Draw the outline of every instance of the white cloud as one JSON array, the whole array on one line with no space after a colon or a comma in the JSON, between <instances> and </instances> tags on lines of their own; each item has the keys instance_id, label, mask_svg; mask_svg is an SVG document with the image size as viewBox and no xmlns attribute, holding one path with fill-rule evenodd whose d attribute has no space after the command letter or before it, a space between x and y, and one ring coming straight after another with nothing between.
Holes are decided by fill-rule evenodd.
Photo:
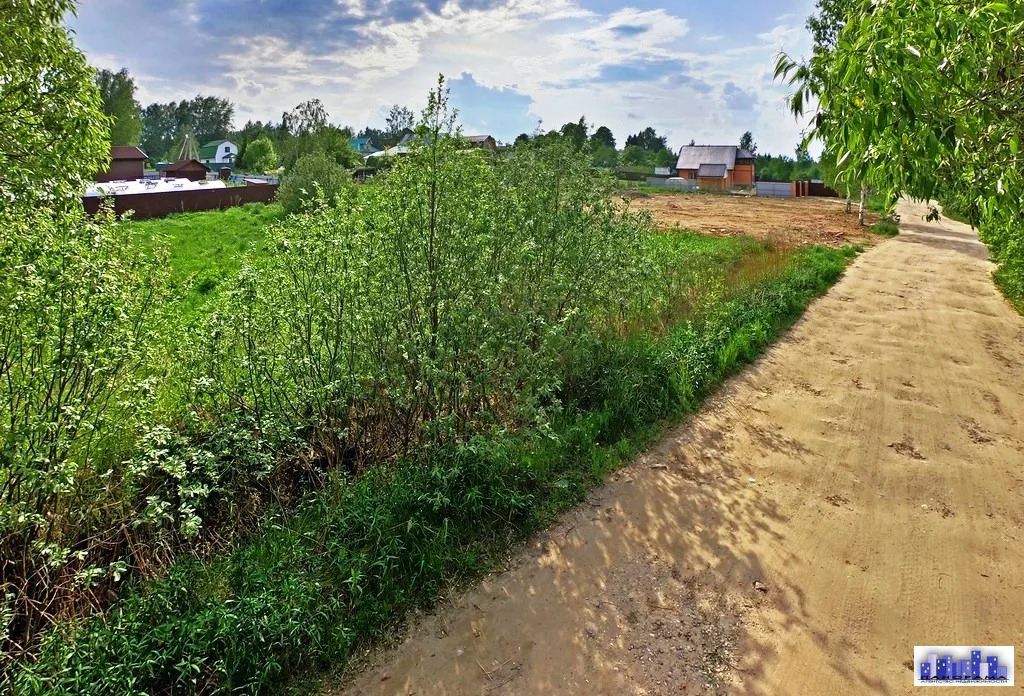
<instances>
[{"instance_id":1,"label":"white cloud","mask_svg":"<svg viewBox=\"0 0 1024 696\"><path fill-rule=\"evenodd\" d=\"M791 152L800 130L783 108L784 86L771 82L775 54L780 48L799 55L809 48L805 30L794 20L778 19L747 46L722 48L725 36L707 33L692 41L685 6L651 9L628 7L601 13L584 8L578 0L510 0L490 8L467 8L449 0L436 15L427 11L405 22L373 17L365 0L337 0L336 11L361 19L356 40L317 45L311 40L291 40L274 24L255 25L234 41L209 32L197 0L190 1L182 14L132 0L82 4L75 25L91 61L102 67L127 66L138 81L140 102L178 100L201 91L230 97L241 118L275 119L304 99L321 98L334 121L356 126L381 121L387 105L397 102L418 110L439 72L454 78L468 73L480 88L511 89L527 98L515 100L525 122L540 117L549 129L585 114L590 123L609 125L620 141L647 124L667 133L675 146L690 141L732 143L746 130L753 130L764 150ZM482 122L469 104L463 110L468 125ZM494 133L501 139L512 139L516 133ZM131 26L144 26L148 32L131 32Z\"/></svg>"}]
</instances>

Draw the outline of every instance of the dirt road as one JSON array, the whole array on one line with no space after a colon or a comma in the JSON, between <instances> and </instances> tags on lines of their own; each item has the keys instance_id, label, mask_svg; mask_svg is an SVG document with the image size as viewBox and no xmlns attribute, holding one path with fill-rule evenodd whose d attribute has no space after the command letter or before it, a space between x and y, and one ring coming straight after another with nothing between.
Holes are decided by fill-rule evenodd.
<instances>
[{"instance_id":1,"label":"dirt road","mask_svg":"<svg viewBox=\"0 0 1024 696\"><path fill-rule=\"evenodd\" d=\"M910 664L914 644L1024 645L1024 318L1014 313L993 287L985 249L967 227L955 223L923 224L921 206L903 207L904 233L862 255L838 284L760 362L727 385L704 409L625 470L514 562L511 567L417 624L398 648L373 657L365 671L348 679L349 694L907 694L913 692Z\"/></svg>"}]
</instances>

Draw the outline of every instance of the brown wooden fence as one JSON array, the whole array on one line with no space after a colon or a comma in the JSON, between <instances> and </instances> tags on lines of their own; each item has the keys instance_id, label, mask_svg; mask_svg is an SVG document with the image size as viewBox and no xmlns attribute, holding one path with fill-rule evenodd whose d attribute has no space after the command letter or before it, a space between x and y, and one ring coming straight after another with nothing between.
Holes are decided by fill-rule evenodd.
<instances>
[{"instance_id":1,"label":"brown wooden fence","mask_svg":"<svg viewBox=\"0 0 1024 696\"><path fill-rule=\"evenodd\" d=\"M278 184L255 184L242 187L230 187L219 189L176 191L112 196L105 199L98 197L84 197L82 201L85 209L89 214L96 214L103 200L113 199L115 212L119 216L130 210L134 211L133 216L136 220L163 217L173 213L192 212L227 208L254 202L271 202L277 194Z\"/></svg>"}]
</instances>

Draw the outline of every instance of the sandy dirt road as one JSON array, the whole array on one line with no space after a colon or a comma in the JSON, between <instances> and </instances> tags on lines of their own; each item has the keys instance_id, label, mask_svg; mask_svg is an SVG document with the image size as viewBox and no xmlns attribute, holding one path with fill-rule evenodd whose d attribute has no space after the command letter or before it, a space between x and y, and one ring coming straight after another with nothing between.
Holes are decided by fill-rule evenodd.
<instances>
[{"instance_id":1,"label":"sandy dirt road","mask_svg":"<svg viewBox=\"0 0 1024 696\"><path fill-rule=\"evenodd\" d=\"M438 613L415 623L399 647L371 656L361 672L344 678L348 694L913 694L911 666L913 645L1015 645L1024 651L1024 335L1024 318L1014 313L993 287L985 249L968 227L950 222L924 224L922 205L903 206L904 233L862 254L845 276L761 361L725 386L703 411L671 433L514 560L510 568L445 604Z\"/></svg>"}]
</instances>

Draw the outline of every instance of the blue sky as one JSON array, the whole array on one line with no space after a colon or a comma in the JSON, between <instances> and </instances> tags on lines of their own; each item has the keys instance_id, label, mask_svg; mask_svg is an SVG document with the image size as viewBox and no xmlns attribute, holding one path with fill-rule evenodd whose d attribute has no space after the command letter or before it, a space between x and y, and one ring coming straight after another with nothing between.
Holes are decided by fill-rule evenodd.
<instances>
[{"instance_id":1,"label":"blue sky","mask_svg":"<svg viewBox=\"0 0 1024 696\"><path fill-rule=\"evenodd\" d=\"M733 144L745 130L752 130L763 152L792 154L802 128L784 108L785 87L772 82L774 59L779 50L806 56L811 42L802 24L813 9L814 0L632 0L136 0L85 0L70 23L78 44L96 67L126 68L136 77L140 103L175 100L201 93L229 97L236 105L236 126L250 119L277 119L304 99L321 98L335 123L354 126L381 125L390 104L399 103L419 111L439 72L447 76L466 133L490 133L500 140L512 140L518 133L555 128L584 114L591 125L608 125L619 139L652 125L676 147L685 143Z\"/></svg>"}]
</instances>

